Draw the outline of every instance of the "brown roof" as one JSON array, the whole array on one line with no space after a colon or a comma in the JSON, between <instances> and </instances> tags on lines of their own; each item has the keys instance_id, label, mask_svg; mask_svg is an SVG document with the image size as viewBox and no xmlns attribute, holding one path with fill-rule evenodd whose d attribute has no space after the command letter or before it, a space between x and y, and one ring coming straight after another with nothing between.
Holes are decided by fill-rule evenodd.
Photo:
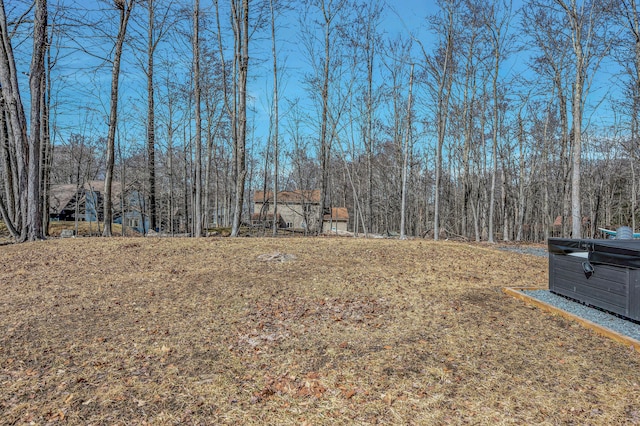
<instances>
[{"instance_id":1,"label":"brown roof","mask_svg":"<svg viewBox=\"0 0 640 426\"><path fill-rule=\"evenodd\" d=\"M558 215L554 221L553 226L558 227L558 226L562 226L562 216ZM582 224L585 225L589 223L589 217L583 216L582 220ZM567 222L570 226L572 223L572 217L570 216L568 217L567 218Z\"/></svg>"},{"instance_id":2,"label":"brown roof","mask_svg":"<svg viewBox=\"0 0 640 426\"><path fill-rule=\"evenodd\" d=\"M76 195L78 188L76 184L55 184L50 186L49 194L50 212L55 214L59 213L66 208ZM90 189L96 193L100 193L104 192L104 181L98 180L94 180L85 183L84 186L85 191ZM121 193L121 186L120 182L113 182L112 187L112 202L117 203ZM84 198L83 194L80 199L81 203Z\"/></svg>"},{"instance_id":3,"label":"brown roof","mask_svg":"<svg viewBox=\"0 0 640 426\"><path fill-rule=\"evenodd\" d=\"M308 203L319 203L321 194L320 190L295 190L293 191L282 191L278 192L278 203L283 203L302 204L303 202ZM265 191L255 191L254 196L254 202L259 202L272 201L273 199L273 192L271 191L263 192Z\"/></svg>"},{"instance_id":4,"label":"brown roof","mask_svg":"<svg viewBox=\"0 0 640 426\"><path fill-rule=\"evenodd\" d=\"M49 199L50 209L49 207L51 213L59 213L66 207L76 194L77 188L75 184L63 184L59 185L52 185L49 192Z\"/></svg>"},{"instance_id":5,"label":"brown roof","mask_svg":"<svg viewBox=\"0 0 640 426\"><path fill-rule=\"evenodd\" d=\"M335 208L331 208L331 215L327 214L324 215L324 221L347 221L349 220L349 216L348 211L346 207L339 207Z\"/></svg>"}]
</instances>

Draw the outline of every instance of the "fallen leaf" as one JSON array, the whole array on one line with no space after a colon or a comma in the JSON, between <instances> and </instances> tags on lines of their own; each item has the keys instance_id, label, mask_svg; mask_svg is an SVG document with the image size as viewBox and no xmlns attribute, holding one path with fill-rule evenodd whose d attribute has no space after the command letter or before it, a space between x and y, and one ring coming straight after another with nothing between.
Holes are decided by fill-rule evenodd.
<instances>
[{"instance_id":1,"label":"fallen leaf","mask_svg":"<svg viewBox=\"0 0 640 426\"><path fill-rule=\"evenodd\" d=\"M355 390L351 389L349 390L343 390L342 393L344 398L347 399L348 399L352 398L355 394L356 393Z\"/></svg>"},{"instance_id":2,"label":"fallen leaf","mask_svg":"<svg viewBox=\"0 0 640 426\"><path fill-rule=\"evenodd\" d=\"M383 402L384 402L388 405L392 405L392 404L394 400L391 394L389 393L385 394L383 394L382 397Z\"/></svg>"}]
</instances>

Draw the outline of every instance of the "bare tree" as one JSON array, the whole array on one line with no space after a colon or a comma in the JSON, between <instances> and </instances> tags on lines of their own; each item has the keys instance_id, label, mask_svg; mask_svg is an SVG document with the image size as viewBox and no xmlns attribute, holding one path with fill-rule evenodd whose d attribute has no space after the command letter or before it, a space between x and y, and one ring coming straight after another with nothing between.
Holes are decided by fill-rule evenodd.
<instances>
[{"instance_id":1,"label":"bare tree","mask_svg":"<svg viewBox=\"0 0 640 426\"><path fill-rule=\"evenodd\" d=\"M627 33L630 37L628 42L623 44L622 49L626 52L621 61L628 79L628 84L627 88L628 98L625 102L630 120L628 128L630 133L628 140L624 145L625 148L630 155L630 168L632 173L631 204L631 223L634 230L636 229L637 191L637 186L635 164L639 159L638 150L640 146L640 33L640 12L638 9L638 4L636 0L621 0L620 5L620 16Z\"/></svg>"},{"instance_id":2,"label":"bare tree","mask_svg":"<svg viewBox=\"0 0 640 426\"><path fill-rule=\"evenodd\" d=\"M545 158L545 172L547 176L544 192L545 221L548 229L554 221L555 215L559 212L562 219L562 235L567 235L570 211L570 179L571 167L570 154L571 144L569 128L569 102L567 98L570 92L569 61L571 42L567 37L558 37L565 25L546 3L531 2L522 9L522 31L530 37L530 47L534 53L530 66L539 76L540 91L548 96L539 136ZM547 166L555 157L555 166Z\"/></svg>"},{"instance_id":3,"label":"bare tree","mask_svg":"<svg viewBox=\"0 0 640 426\"><path fill-rule=\"evenodd\" d=\"M446 136L449 113L449 104L453 79L453 72L454 68L453 59L455 44L455 37L456 9L457 5L455 0L442 0L442 6L444 14L442 19L434 18L432 23L440 38L439 45L435 55L429 55L422 44L420 44L426 62L427 70L432 76L435 83L436 114L437 138L437 143L435 155L435 177L434 220L433 224L434 240L438 240L440 235L441 219L441 210L443 162L443 149Z\"/></svg>"},{"instance_id":4,"label":"bare tree","mask_svg":"<svg viewBox=\"0 0 640 426\"><path fill-rule=\"evenodd\" d=\"M501 129L500 121L500 116L502 99L499 96L499 79L500 67L510 49L510 41L513 37L509 32L509 26L511 18L510 2L499 3L499 2L487 7L484 23L489 33L493 54L492 87L493 106L492 111L492 169L489 208L488 225L489 229L488 236L488 241L494 243L494 219L496 188L496 184L498 165L498 148ZM503 239L508 239L506 232ZM505 224L506 222L506 217L502 217ZM503 196L507 195L503 190Z\"/></svg>"},{"instance_id":5,"label":"bare tree","mask_svg":"<svg viewBox=\"0 0 640 426\"><path fill-rule=\"evenodd\" d=\"M315 75L309 78L310 82L310 88L315 95L319 93L319 108L320 112L318 142L321 174L320 185L320 203L314 224L310 224L315 233L322 233L325 209L329 192L329 171L332 142L336 134L331 128L330 119L330 87L332 83L332 76L337 69L337 61L335 47L335 34L340 14L347 3L346 0L309 0L306 4L320 15L316 23L323 33L321 41L323 50L319 55L322 62L316 64L316 48L313 30L309 28L307 33L310 39L306 40L309 58L312 62L312 67ZM335 80L333 84L339 84Z\"/></svg>"},{"instance_id":6,"label":"bare tree","mask_svg":"<svg viewBox=\"0 0 640 426\"><path fill-rule=\"evenodd\" d=\"M158 226L157 219L156 192L156 166L155 162L156 154L156 135L154 65L155 55L160 42L162 41L169 30L171 30L175 22L170 18L173 12L172 7L173 1L171 0L166 4L159 17L156 17L156 11L160 9L156 0L147 0L147 22L146 47L147 63L144 69L147 79L147 157L149 196L149 225L150 229L155 230Z\"/></svg>"},{"instance_id":7,"label":"bare tree","mask_svg":"<svg viewBox=\"0 0 640 426\"><path fill-rule=\"evenodd\" d=\"M280 136L279 95L279 88L278 81L279 77L278 70L276 32L276 0L269 0L272 48L273 70L273 141L274 155L273 202L274 208L273 215L272 232L273 236L277 236L278 226L278 194L279 188L278 184L279 174L279 159L280 151L279 140ZM266 167L265 174L266 176Z\"/></svg>"},{"instance_id":8,"label":"bare tree","mask_svg":"<svg viewBox=\"0 0 640 426\"><path fill-rule=\"evenodd\" d=\"M402 174L402 188L401 213L400 236L401 239L406 239L406 216L407 194L407 188L409 153L411 146L411 137L412 129L411 122L413 78L414 74L414 64L411 64L411 68L409 80L409 90L407 103L406 124L406 128L402 146L403 151Z\"/></svg>"},{"instance_id":9,"label":"bare tree","mask_svg":"<svg viewBox=\"0 0 640 426\"><path fill-rule=\"evenodd\" d=\"M118 122L117 118L119 89L119 81L121 60L128 22L134 5L134 0L115 0L115 4L116 8L119 12L119 29L116 38L111 76L109 125L107 139L107 150L105 180L104 197L103 201L104 205L104 221L103 236L112 236L113 207L112 204L112 188L115 159L115 139Z\"/></svg>"},{"instance_id":10,"label":"bare tree","mask_svg":"<svg viewBox=\"0 0 640 426\"><path fill-rule=\"evenodd\" d=\"M164 98L166 99L165 112L161 117L162 123L166 133L165 138L167 144L165 154L165 165L161 168L167 181L166 206L166 219L168 223L167 229L172 236L175 233L176 207L178 205L176 191L177 176L179 175L176 170L175 161L176 152L174 147L177 131L179 127L179 120L177 116L179 97L179 86L172 80L173 70L175 63L166 60L161 68L164 72L164 83L165 91Z\"/></svg>"},{"instance_id":11,"label":"bare tree","mask_svg":"<svg viewBox=\"0 0 640 426\"><path fill-rule=\"evenodd\" d=\"M474 127L477 120L476 104L478 98L482 97L482 93L479 93L479 86L478 79L484 78L478 69L485 58L485 53L481 41L482 20L478 16L482 11L481 7L468 12L465 20L466 24L464 35L460 38L465 47L462 49L465 53L462 59L464 70L462 78L462 105L461 124L463 142L462 147L462 166L463 171L462 182L462 214L460 226L460 233L465 236L472 236L468 224L471 212L477 212L477 203L480 192L478 179L474 179L471 170L473 166L472 161L477 163L477 149L474 149L474 141L478 139ZM476 241L481 240L481 234L477 213L473 213L472 217L473 229L473 234Z\"/></svg>"},{"instance_id":12,"label":"bare tree","mask_svg":"<svg viewBox=\"0 0 640 426\"><path fill-rule=\"evenodd\" d=\"M0 83L4 105L0 113L5 113L7 117L3 131L6 140L12 139L15 158L17 185L13 187L15 192L12 198L16 205L12 210L17 214L12 222L7 206L0 202L0 212L12 235L18 241L32 241L44 238L42 219L43 203L40 195L41 147L43 134L42 129L44 92L46 88L45 81L45 56L47 48L47 25L48 17L46 0L36 0L33 22L33 46L31 62L29 70L30 106L29 127L21 99L18 77L13 51L12 40L7 21L4 0L0 0ZM10 172L5 169L5 174Z\"/></svg>"},{"instance_id":13,"label":"bare tree","mask_svg":"<svg viewBox=\"0 0 640 426\"><path fill-rule=\"evenodd\" d=\"M192 39L193 61L193 85L194 96L195 118L195 196L194 201L193 236L200 237L203 235L203 220L202 167L202 125L201 102L200 51L199 31L200 25L199 21L200 9L200 4L199 0L195 0L193 12L193 34Z\"/></svg>"},{"instance_id":14,"label":"bare tree","mask_svg":"<svg viewBox=\"0 0 640 426\"><path fill-rule=\"evenodd\" d=\"M247 113L247 84L249 53L249 0L231 0L232 8L232 22L234 35L235 55L235 61L238 66L238 71L235 84L237 91L237 109L233 118L235 125L234 139L236 176L235 205L231 235L235 237L239 235L243 205L245 181L247 175L246 162Z\"/></svg>"},{"instance_id":15,"label":"bare tree","mask_svg":"<svg viewBox=\"0 0 640 426\"><path fill-rule=\"evenodd\" d=\"M373 157L375 141L374 128L375 114L377 103L374 91L374 74L377 57L381 42L381 35L378 28L380 24L384 7L379 1L366 1L357 5L356 19L354 27L355 33L351 42L357 46L360 57L359 61L364 64L366 76L364 82L362 96L364 100L364 111L361 129L363 143L365 148L366 162L366 189L365 220L363 225L365 234L372 231L374 194Z\"/></svg>"},{"instance_id":16,"label":"bare tree","mask_svg":"<svg viewBox=\"0 0 640 426\"><path fill-rule=\"evenodd\" d=\"M156 221L157 216L156 207L156 189L155 166L155 110L154 87L154 54L159 38L155 39L155 19L154 0L148 0L147 7L148 12L147 43L147 107L147 152L149 183L149 203L150 229L155 230L157 226Z\"/></svg>"},{"instance_id":17,"label":"bare tree","mask_svg":"<svg viewBox=\"0 0 640 426\"><path fill-rule=\"evenodd\" d=\"M569 32L563 35L571 39L573 51L574 78L572 92L572 111L571 200L572 238L581 238L582 231L581 198L580 188L582 149L582 135L584 104L589 91L589 73L594 73L598 66L599 60L608 50L607 40L603 44L602 29L605 22L604 10L606 5L604 0L595 0L578 4L576 0L553 0L564 12L570 28Z\"/></svg>"}]
</instances>

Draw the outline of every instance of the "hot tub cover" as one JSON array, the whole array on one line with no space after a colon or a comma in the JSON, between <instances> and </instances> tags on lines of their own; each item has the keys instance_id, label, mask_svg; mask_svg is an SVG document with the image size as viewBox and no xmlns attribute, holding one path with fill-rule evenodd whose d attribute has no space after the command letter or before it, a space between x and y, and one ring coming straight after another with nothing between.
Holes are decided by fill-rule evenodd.
<instances>
[{"instance_id":1,"label":"hot tub cover","mask_svg":"<svg viewBox=\"0 0 640 426\"><path fill-rule=\"evenodd\" d=\"M615 240L593 239L573 239L549 238L548 243L548 248L549 254L564 255L580 252L587 252L589 262L596 264L606 264L610 265L636 269L640 269L640 240Z\"/></svg>"}]
</instances>

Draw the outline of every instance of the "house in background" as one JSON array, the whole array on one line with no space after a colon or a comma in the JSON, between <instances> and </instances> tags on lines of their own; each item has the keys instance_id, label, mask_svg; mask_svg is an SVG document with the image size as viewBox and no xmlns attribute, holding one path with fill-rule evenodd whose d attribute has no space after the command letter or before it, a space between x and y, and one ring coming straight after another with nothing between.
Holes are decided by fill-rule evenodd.
<instances>
[{"instance_id":1,"label":"house in background","mask_svg":"<svg viewBox=\"0 0 640 426\"><path fill-rule=\"evenodd\" d=\"M49 212L50 220L55 221L75 221L76 217L80 221L95 221L98 219L103 220L103 197L104 181L90 181L80 186L73 184L57 184L51 185L49 193ZM114 182L112 188L112 202L114 206L120 206L121 184Z\"/></svg>"},{"instance_id":2,"label":"house in background","mask_svg":"<svg viewBox=\"0 0 640 426\"><path fill-rule=\"evenodd\" d=\"M314 231L318 229L317 220L320 207L321 190L297 190L277 192L277 216L274 218L274 199L272 191L254 191L254 207L251 219L252 226L262 225L266 227L272 226L275 219L279 228ZM349 217L347 209L342 207L339 208L325 209L322 230L326 232L342 230L346 231Z\"/></svg>"},{"instance_id":3,"label":"house in background","mask_svg":"<svg viewBox=\"0 0 640 426\"><path fill-rule=\"evenodd\" d=\"M74 184L65 184L51 185L49 193L49 216L51 221L79 221L104 221L103 207L104 203L104 181L90 181L81 186ZM120 182L113 182L112 189L113 222L117 224L123 224L123 219L126 227L134 229L138 232L145 233L149 228L149 220L146 216L144 199L139 192L134 190L122 191L122 186Z\"/></svg>"},{"instance_id":4,"label":"house in background","mask_svg":"<svg viewBox=\"0 0 640 426\"><path fill-rule=\"evenodd\" d=\"M323 227L323 232L326 233L332 232L347 231L349 216L348 211L346 207L331 208L331 214L324 214Z\"/></svg>"}]
</instances>

